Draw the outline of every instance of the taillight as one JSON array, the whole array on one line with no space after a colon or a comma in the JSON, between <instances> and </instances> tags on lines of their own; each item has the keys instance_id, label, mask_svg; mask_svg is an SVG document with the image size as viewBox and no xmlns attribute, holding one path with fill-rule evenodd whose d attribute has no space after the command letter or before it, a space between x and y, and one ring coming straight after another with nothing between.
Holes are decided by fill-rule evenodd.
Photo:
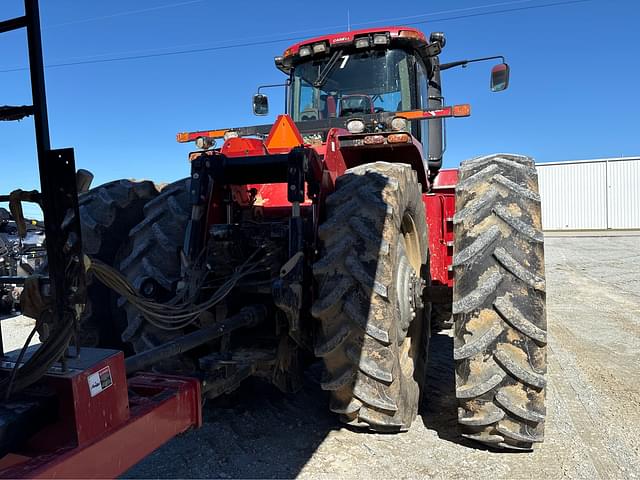
<instances>
[{"instance_id":1,"label":"taillight","mask_svg":"<svg viewBox=\"0 0 640 480\"><path fill-rule=\"evenodd\" d=\"M388 143L406 143L410 142L410 136L406 133L399 133L397 134L392 134L388 135L387 139Z\"/></svg>"},{"instance_id":2,"label":"taillight","mask_svg":"<svg viewBox=\"0 0 640 480\"><path fill-rule=\"evenodd\" d=\"M384 142L384 136L382 135L369 135L364 137L363 142L365 145L378 144L383 144Z\"/></svg>"}]
</instances>

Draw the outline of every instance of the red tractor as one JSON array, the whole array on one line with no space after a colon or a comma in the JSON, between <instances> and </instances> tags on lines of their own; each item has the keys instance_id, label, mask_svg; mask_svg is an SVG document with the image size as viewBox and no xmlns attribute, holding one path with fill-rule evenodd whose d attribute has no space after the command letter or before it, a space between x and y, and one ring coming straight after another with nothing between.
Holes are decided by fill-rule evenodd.
<instances>
[{"instance_id":1,"label":"red tractor","mask_svg":"<svg viewBox=\"0 0 640 480\"><path fill-rule=\"evenodd\" d=\"M441 170L444 147L444 118L469 116L469 105L445 106L442 98L441 71L481 59L440 64L439 55L446 43L443 33L424 34L408 27L384 27L323 36L293 45L274 61L286 76L286 111L274 124L177 134L180 142L194 141L199 150L190 154L191 175L158 191L150 182L115 181L79 195L84 252L91 258L92 281L79 344L122 347L130 355L126 362L127 374L147 368L199 377L203 394L211 398L232 391L248 376L263 377L286 392L299 389L303 370L318 358L325 364L322 388L330 392L330 409L351 426L382 432L407 430L417 414L421 397L429 400L424 385L430 332L453 316L456 387L461 435L499 449L525 450L542 441L545 415L546 332L543 245L536 171L531 158L509 154L490 155L463 162L459 170ZM491 89L498 92L508 87L509 69L504 60L492 70ZM259 92L252 101L256 115L268 112L268 98ZM110 297L104 285L119 294Z\"/></svg>"}]
</instances>

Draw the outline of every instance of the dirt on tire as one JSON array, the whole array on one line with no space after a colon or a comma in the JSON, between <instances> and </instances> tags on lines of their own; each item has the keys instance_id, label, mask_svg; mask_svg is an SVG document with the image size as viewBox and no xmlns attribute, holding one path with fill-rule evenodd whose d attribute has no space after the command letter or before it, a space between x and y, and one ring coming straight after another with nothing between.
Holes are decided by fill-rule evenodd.
<instances>
[{"instance_id":1,"label":"dirt on tire","mask_svg":"<svg viewBox=\"0 0 640 480\"><path fill-rule=\"evenodd\" d=\"M462 163L456 192L455 239L453 264L455 277L453 309L455 325L454 358L456 365L456 395L459 401L458 420L462 435L497 449L530 450L534 444L543 441L545 416L546 372L546 304L543 240L536 170L532 159L524 156L499 154L473 159Z\"/></svg>"},{"instance_id":2,"label":"dirt on tire","mask_svg":"<svg viewBox=\"0 0 640 480\"><path fill-rule=\"evenodd\" d=\"M420 274L427 262L427 228L421 188L416 173L409 165L378 162L349 169L337 181L335 192L326 199L327 215L318 232L322 245L320 256L313 269L319 292L311 311L321 326L315 350L316 355L323 358L327 374L322 383L322 388L331 392L330 409L351 425L378 431L407 430L416 416L426 360L426 344L424 332L424 309L413 301L416 293L420 296Z\"/></svg>"},{"instance_id":3,"label":"dirt on tire","mask_svg":"<svg viewBox=\"0 0 640 480\"><path fill-rule=\"evenodd\" d=\"M129 231L142 219L144 206L159 194L151 181L133 181L124 179L110 182L99 186L79 195L78 201L84 254L113 266L117 250L127 240ZM111 295L107 287L91 278L87 293L88 297L87 305L82 316L79 343L83 346L121 348L121 325L118 325L112 311Z\"/></svg>"},{"instance_id":4,"label":"dirt on tire","mask_svg":"<svg viewBox=\"0 0 640 480\"><path fill-rule=\"evenodd\" d=\"M139 290L145 281L152 280L159 291L153 297L160 302L172 298L181 274L181 263L180 254L183 244L185 231L189 217L189 179L184 179L166 186L156 198L146 204L144 210L144 218L130 231L128 241L118 254L119 269L134 287ZM182 330L167 331L160 329L146 321L143 315L131 304L120 299L120 304L124 310L126 327L122 334L122 340L130 345L136 353L147 350L182 335ZM157 367L162 370L180 372L188 371L189 367L180 357L161 362Z\"/></svg>"}]
</instances>

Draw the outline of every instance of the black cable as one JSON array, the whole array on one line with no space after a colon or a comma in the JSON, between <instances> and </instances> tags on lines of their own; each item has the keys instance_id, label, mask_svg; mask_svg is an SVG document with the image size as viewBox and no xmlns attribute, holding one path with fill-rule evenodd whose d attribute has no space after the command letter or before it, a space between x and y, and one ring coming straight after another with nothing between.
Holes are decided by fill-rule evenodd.
<instances>
[{"instance_id":1,"label":"black cable","mask_svg":"<svg viewBox=\"0 0 640 480\"><path fill-rule=\"evenodd\" d=\"M17 373L19 369L19 365L24 357L31 341L37 330L37 325L34 326L27 338L16 360L16 362L12 370L9 380L5 395L5 401L8 401L11 392Z\"/></svg>"}]
</instances>

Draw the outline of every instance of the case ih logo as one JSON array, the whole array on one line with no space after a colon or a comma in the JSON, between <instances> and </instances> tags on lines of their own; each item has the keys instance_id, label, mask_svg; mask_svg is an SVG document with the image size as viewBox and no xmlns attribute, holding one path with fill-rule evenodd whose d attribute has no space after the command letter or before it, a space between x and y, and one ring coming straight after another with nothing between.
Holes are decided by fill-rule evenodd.
<instances>
[{"instance_id":1,"label":"case ih logo","mask_svg":"<svg viewBox=\"0 0 640 480\"><path fill-rule=\"evenodd\" d=\"M341 36L343 37L338 37L331 40L331 43L334 44L339 43L352 41L350 36Z\"/></svg>"}]
</instances>

